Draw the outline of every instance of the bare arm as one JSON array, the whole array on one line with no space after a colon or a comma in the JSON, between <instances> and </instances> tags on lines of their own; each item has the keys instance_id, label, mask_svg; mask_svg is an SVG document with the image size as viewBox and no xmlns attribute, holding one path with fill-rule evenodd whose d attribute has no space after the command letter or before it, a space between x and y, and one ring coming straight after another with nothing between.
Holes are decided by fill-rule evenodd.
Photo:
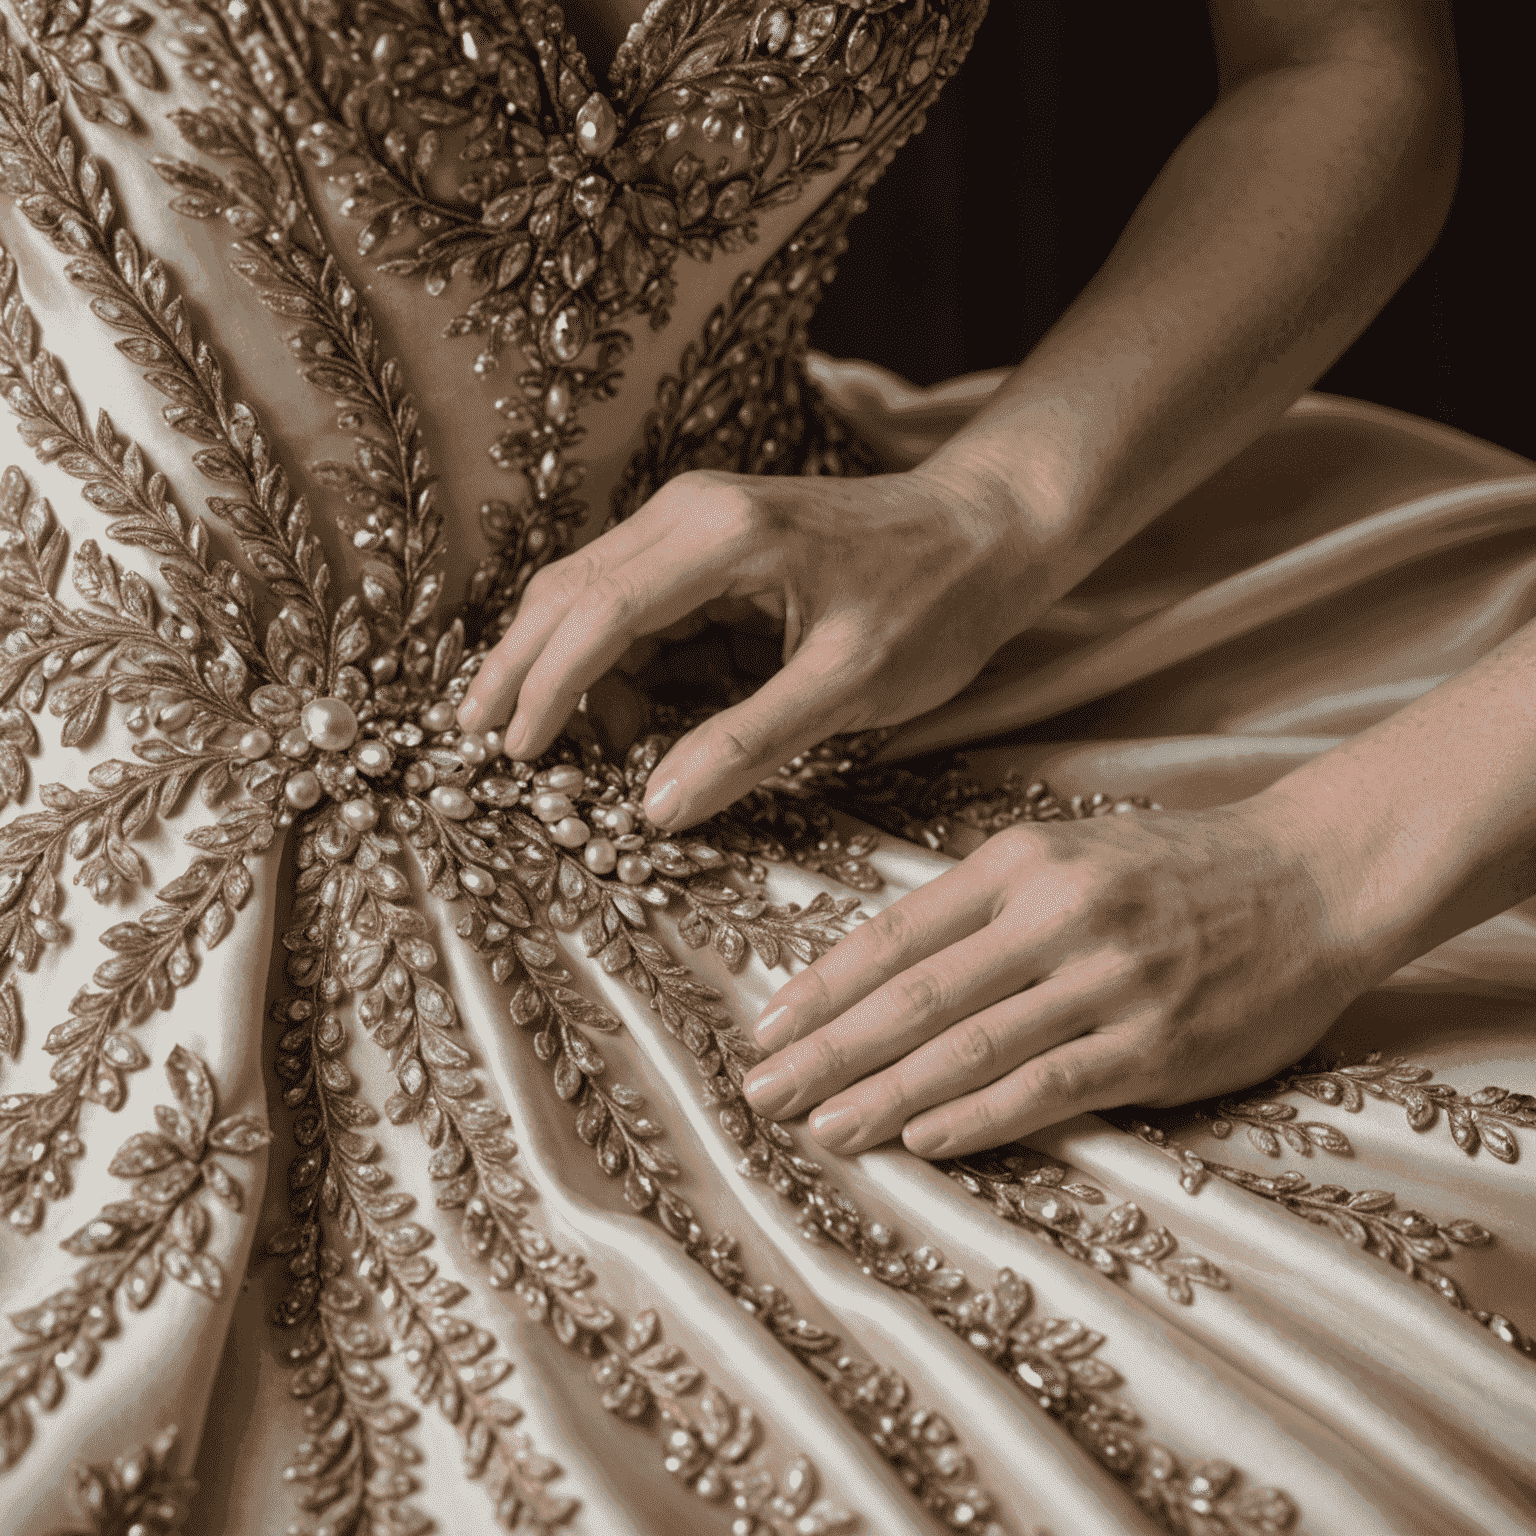
<instances>
[{"instance_id":1,"label":"bare arm","mask_svg":"<svg viewBox=\"0 0 1536 1536\"><path fill-rule=\"evenodd\" d=\"M983 474L1001 499L1018 501L1037 538L1049 596L1060 596L1158 514L1257 438L1342 353L1429 251L1449 207L1460 162L1461 109L1448 4L1443 0L1210 0L1219 71L1219 101L1185 139L1146 195L1103 268L973 424L941 450L935 462L963 476Z\"/></svg>"},{"instance_id":2,"label":"bare arm","mask_svg":"<svg viewBox=\"0 0 1536 1536\"><path fill-rule=\"evenodd\" d=\"M536 577L513 626L486 660L460 714L467 729L506 722L508 754L532 758L548 747L579 698L636 641L711 605L751 605L785 630L785 666L755 694L682 738L652 776L647 809L658 826L686 826L715 813L805 747L840 731L903 722L952 698L994 654L1119 545L1264 430L1343 349L1429 249L1448 206L1460 147L1460 105L1445 0L1211 0L1222 95L1161 174L1100 274L972 426L916 470L854 482L689 473L671 482L628 522Z\"/></svg>"},{"instance_id":3,"label":"bare arm","mask_svg":"<svg viewBox=\"0 0 1536 1536\"><path fill-rule=\"evenodd\" d=\"M779 990L758 1025L758 1043L776 1053L748 1074L744 1089L759 1111L781 1118L813 1110L811 1132L832 1151L857 1152L896 1136L924 1157L953 1156L1000 1144L1085 1112L1132 1103L1177 1104L1246 1087L1307 1054L1352 999L1435 945L1536 892L1536 622L1476 664L1378 725L1235 806L1012 828L998 834L955 868L892 905Z\"/></svg>"}]
</instances>

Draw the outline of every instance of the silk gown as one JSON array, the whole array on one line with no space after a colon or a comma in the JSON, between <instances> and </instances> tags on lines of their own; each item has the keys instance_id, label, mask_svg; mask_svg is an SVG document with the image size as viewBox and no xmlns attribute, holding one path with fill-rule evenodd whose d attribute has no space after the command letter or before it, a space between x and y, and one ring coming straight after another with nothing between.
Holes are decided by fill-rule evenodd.
<instances>
[{"instance_id":1,"label":"silk gown","mask_svg":"<svg viewBox=\"0 0 1536 1536\"><path fill-rule=\"evenodd\" d=\"M843 1160L755 1116L740 1095L752 1019L785 974L1009 821L1215 804L1242 797L1464 668L1536 614L1536 477L1516 455L1390 411L1316 395L1070 594L949 706L895 734L810 752L710 826L664 839L637 812L660 735L606 758L582 719L545 761L515 765L456 734L452 710L535 570L691 467L834 475L913 463L966 421L995 378L918 391L873 368L808 355L804 327L866 189L962 59L982 10L975 0L655 1L602 80L550 8L316 0L6 0L0 56L0 373L16 427L0 482L5 640L0 652L0 1301L0 1524L9 1532L767 1532L1475 1535L1536 1530L1535 913L1516 909L1429 953L1351 1009L1307 1063L1222 1103L1080 1119L988 1156L933 1166L891 1147Z\"/></svg>"}]
</instances>

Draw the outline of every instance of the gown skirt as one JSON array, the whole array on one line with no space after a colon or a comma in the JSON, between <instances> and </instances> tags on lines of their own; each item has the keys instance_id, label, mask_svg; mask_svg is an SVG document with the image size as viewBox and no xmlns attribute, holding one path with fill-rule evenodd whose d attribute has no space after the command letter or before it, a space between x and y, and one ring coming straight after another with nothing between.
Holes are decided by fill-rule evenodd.
<instances>
[{"instance_id":1,"label":"gown skirt","mask_svg":"<svg viewBox=\"0 0 1536 1536\"><path fill-rule=\"evenodd\" d=\"M1305 1064L1216 1105L1081 1117L988 1156L933 1166L891 1145L850 1159L818 1153L795 1123L781 1146L743 1125L720 1062L786 973L765 964L763 926L789 902L834 929L935 877L980 833L958 798L941 848L836 816L834 844L858 866L850 889L833 860L769 861L725 894L753 942L673 902L517 934L529 986L507 987L455 935L466 921L400 835L368 879L418 896L414 1068L378 986L313 1026L289 1001L290 903L314 857L289 846L253 860L239 919L169 1006L118 1048L147 1056L120 1111L85 1105L73 1186L33 1237L0 1234L5 1446L0 1526L16 1536L72 1531L353 1532L581 1531L1149 1536L1507 1536L1536 1530L1536 903L1504 913L1422 957L1351 1007ZM1354 400L1307 394L1258 442L1106 562L946 707L897 731L882 759L945 763L981 806L1018 806L1041 780L1062 815L1093 813L1096 794L1194 808L1238 800L1458 673L1536 616L1536 465L1459 432ZM983 374L920 390L871 365L811 356L809 374L833 409L892 466L915 462L963 424L998 381ZM83 945L129 915L69 901L72 944L50 948L1 1009L0 1096L47 1085L46 1040L84 979ZM325 1083L329 1138L352 1154L339 1198L302 1105L310 1071ZM290 1195L317 1181L330 1235L319 1250L296 1237ZM156 880L185 867L182 826L141 843ZM33 784L85 782L52 744L29 766ZM143 1234L132 1269L120 1266L115 1223ZM366 933L342 963L370 982ZM111 726L93 761L130 750Z\"/></svg>"}]
</instances>

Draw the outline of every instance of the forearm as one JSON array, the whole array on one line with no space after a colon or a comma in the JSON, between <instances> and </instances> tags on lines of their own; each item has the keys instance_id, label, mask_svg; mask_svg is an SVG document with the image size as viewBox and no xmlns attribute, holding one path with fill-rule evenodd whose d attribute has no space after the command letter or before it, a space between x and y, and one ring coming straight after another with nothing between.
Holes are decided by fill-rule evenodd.
<instances>
[{"instance_id":1,"label":"forearm","mask_svg":"<svg viewBox=\"0 0 1536 1536\"><path fill-rule=\"evenodd\" d=\"M1426 254L1449 206L1459 153L1460 110L1453 69L1416 63L1405 45L1372 57L1369 38L1338 42L1317 59L1248 70L1187 137L1143 201L1103 269L978 418L929 462L933 468L977 480L1026 522L1048 601L1065 592L1142 527L1262 433L1343 351Z\"/></svg>"},{"instance_id":2,"label":"forearm","mask_svg":"<svg viewBox=\"0 0 1536 1536\"><path fill-rule=\"evenodd\" d=\"M1324 894L1342 961L1366 988L1446 939L1536 893L1536 625L1534 621L1474 665L1384 721L1288 775L1242 806L1274 829L1278 839L1304 861Z\"/></svg>"}]
</instances>

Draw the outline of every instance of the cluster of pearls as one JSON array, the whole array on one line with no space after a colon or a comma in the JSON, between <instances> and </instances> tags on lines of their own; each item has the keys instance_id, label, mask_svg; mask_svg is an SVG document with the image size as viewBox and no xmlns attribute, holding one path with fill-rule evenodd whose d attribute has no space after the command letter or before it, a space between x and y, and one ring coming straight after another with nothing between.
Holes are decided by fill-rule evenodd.
<instances>
[{"instance_id":1,"label":"cluster of pearls","mask_svg":"<svg viewBox=\"0 0 1536 1536\"><path fill-rule=\"evenodd\" d=\"M235 751L241 760L255 763L276 752L298 764L317 753L348 756L340 767L325 762L291 773L284 786L284 823L319 804L328 790L341 803L337 836L354 838L377 826L381 811L358 777L379 778L394 770L398 747L413 748L434 737L433 748L452 752L471 772L494 764L505 750L502 731L459 732L454 703L440 699L423 708L417 720L384 727L385 735L358 741L360 726L355 709L344 699L326 696L305 703L298 723L277 740L262 726L245 731ZM425 754L408 763L399 779L407 792L424 793L435 813L451 821L467 821L477 813L477 799L497 806L526 805L547 828L553 843L581 854L586 867L599 876L615 873L626 884L639 886L653 877L654 865L642 854L646 838L635 830L642 820L639 804L627 800L578 806L579 797L590 788L585 771L575 764L559 764L531 775L521 764L515 778L493 776L482 780L476 790L438 781L438 770ZM497 884L491 872L470 865L460 873L465 888L477 896L493 896Z\"/></svg>"},{"instance_id":2,"label":"cluster of pearls","mask_svg":"<svg viewBox=\"0 0 1536 1536\"><path fill-rule=\"evenodd\" d=\"M285 734L279 747L282 754L300 762L313 750L334 753L345 752L356 741L359 725L355 711L345 700L322 696L304 705L299 725ZM293 811L305 811L316 805L324 794L320 778L313 769L303 769L289 778L284 788L284 800ZM266 751L270 751L271 736L264 731L248 733L242 740L242 747L251 736L266 737Z\"/></svg>"}]
</instances>

